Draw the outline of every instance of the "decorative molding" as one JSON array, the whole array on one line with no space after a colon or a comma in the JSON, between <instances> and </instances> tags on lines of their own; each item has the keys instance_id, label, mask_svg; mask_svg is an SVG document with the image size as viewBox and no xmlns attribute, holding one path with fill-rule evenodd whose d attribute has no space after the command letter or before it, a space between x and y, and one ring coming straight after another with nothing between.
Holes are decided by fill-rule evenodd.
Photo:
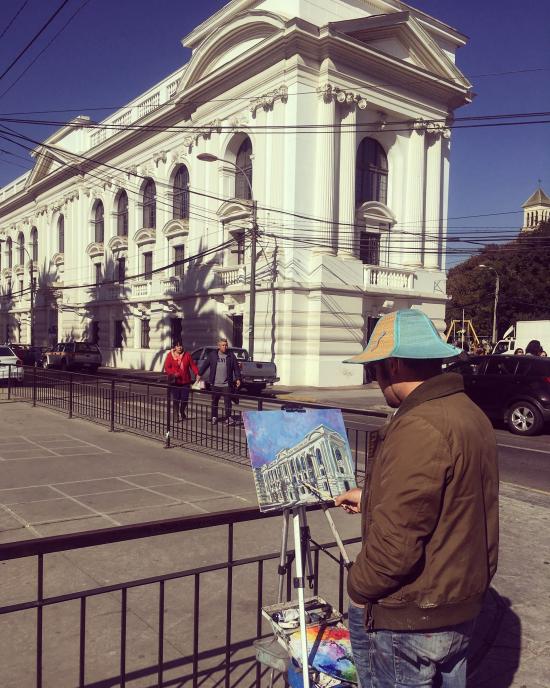
<instances>
[{"instance_id":1,"label":"decorative molding","mask_svg":"<svg viewBox=\"0 0 550 688\"><path fill-rule=\"evenodd\" d=\"M366 97L359 93L354 92L354 91L342 88L327 81L324 85L318 87L317 91L318 95L322 98L325 103L329 103L334 100L342 105L346 105L349 107L355 107L361 110L366 110L368 103Z\"/></svg>"},{"instance_id":2,"label":"decorative molding","mask_svg":"<svg viewBox=\"0 0 550 688\"><path fill-rule=\"evenodd\" d=\"M109 241L107 245L110 251L114 253L128 249L128 238L125 236L114 235Z\"/></svg>"},{"instance_id":3,"label":"decorative molding","mask_svg":"<svg viewBox=\"0 0 550 688\"><path fill-rule=\"evenodd\" d=\"M155 164L158 169L160 163L166 163L167 157L167 152L165 151L160 151L154 154L153 155L153 161Z\"/></svg>"},{"instance_id":4,"label":"decorative molding","mask_svg":"<svg viewBox=\"0 0 550 688\"><path fill-rule=\"evenodd\" d=\"M134 235L133 240L137 245L141 245L149 243L155 243L156 239L156 232L155 228L139 228Z\"/></svg>"},{"instance_id":5,"label":"decorative molding","mask_svg":"<svg viewBox=\"0 0 550 688\"><path fill-rule=\"evenodd\" d=\"M189 232L189 219L185 218L186 219L172 219L167 222L164 226L162 230L163 235L167 238L182 237L186 237Z\"/></svg>"},{"instance_id":6,"label":"decorative molding","mask_svg":"<svg viewBox=\"0 0 550 688\"><path fill-rule=\"evenodd\" d=\"M193 143L197 145L200 138L206 140L210 139L213 133L219 133L221 130L221 122L218 118L202 126L196 126L194 132L183 139L183 144L189 148ZM190 126L193 126L192 122Z\"/></svg>"},{"instance_id":7,"label":"decorative molding","mask_svg":"<svg viewBox=\"0 0 550 688\"><path fill-rule=\"evenodd\" d=\"M286 85L282 85L271 92L250 100L250 112L255 119L257 110L261 108L265 111L271 110L276 100L280 100L283 104L288 101L288 89Z\"/></svg>"},{"instance_id":8,"label":"decorative molding","mask_svg":"<svg viewBox=\"0 0 550 688\"><path fill-rule=\"evenodd\" d=\"M64 253L60 253L58 252L53 255L50 261L50 263L56 266L59 266L64 264Z\"/></svg>"},{"instance_id":9,"label":"decorative molding","mask_svg":"<svg viewBox=\"0 0 550 688\"><path fill-rule=\"evenodd\" d=\"M451 129L446 126L445 124L437 122L429 122L426 126L426 131L427 135L431 136L436 140L440 138L447 140L451 138Z\"/></svg>"},{"instance_id":10,"label":"decorative molding","mask_svg":"<svg viewBox=\"0 0 550 688\"><path fill-rule=\"evenodd\" d=\"M104 255L104 243L92 242L86 247L85 251L87 255L91 258L93 258Z\"/></svg>"}]
</instances>

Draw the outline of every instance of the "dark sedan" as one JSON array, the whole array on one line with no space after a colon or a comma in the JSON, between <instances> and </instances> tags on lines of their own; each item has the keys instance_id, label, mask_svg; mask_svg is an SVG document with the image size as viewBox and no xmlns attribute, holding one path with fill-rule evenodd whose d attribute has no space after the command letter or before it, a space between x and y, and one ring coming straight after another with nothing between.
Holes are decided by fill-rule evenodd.
<instances>
[{"instance_id":1,"label":"dark sedan","mask_svg":"<svg viewBox=\"0 0 550 688\"><path fill-rule=\"evenodd\" d=\"M532 356L491 355L487 356L472 356L466 361L459 361L448 366L446 370L461 373L464 379L465 390L468 395L492 420L506 423L510 431L519 435L532 435L540 433L546 423L550 422L550 359Z\"/></svg>"}]
</instances>

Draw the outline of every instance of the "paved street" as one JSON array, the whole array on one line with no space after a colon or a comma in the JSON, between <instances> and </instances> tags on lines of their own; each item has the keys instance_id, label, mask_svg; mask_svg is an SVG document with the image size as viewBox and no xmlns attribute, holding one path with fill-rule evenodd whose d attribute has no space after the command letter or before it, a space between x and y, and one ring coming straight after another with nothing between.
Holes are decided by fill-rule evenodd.
<instances>
[{"instance_id":1,"label":"paved street","mask_svg":"<svg viewBox=\"0 0 550 688\"><path fill-rule=\"evenodd\" d=\"M0 404L0 462L2 466L0 541L5 542L255 505L257 499L246 462L174 448L165 451L161 444L126 432L109 433L106 428L80 419L70 420L62 413L17 402ZM547 436L525 439L497 429L501 470L501 562L494 586L498 593L484 618L483 637L492 637L491 649L470 686L546 687L543 677L548 674L546 617L547 553L550 549L548 522L550 515L550 450ZM46 556L46 594L50 595L222 561L227 556L226 530L219 529L173 536ZM7 616L0 619L0 685L22 688L33 685L33 672L26 658L34 656L33 617L21 615L16 626ZM118 624L106 621L117 616L118 597L103 596L89 617L88 681L117 675ZM129 686L153 686L150 667L155 665L155 604L145 591L130 598L128 626L134 659L128 661L135 675ZM201 637L212 640L205 651L213 654L200 665L205 686L215 686L223 676L223 637L217 628L225 612L210 606L225 587L224 577L211 575L202 589ZM48 615L46 686L75 686L74 662L78 649L67 651L61 663L54 662L56 642L70 649L75 626L69 608L58 607ZM255 632L249 623L256 583L249 575L239 576L233 604L241 617L243 648L230 681L235 684L240 671L251 673L250 643ZM181 638L181 620L188 616L183 585L181 595L171 593L167 609L170 628L166 631L167 655L176 662L167 676L191 676L177 659L190 653L190 645ZM1 605L35 596L35 565L23 559L2 563L3 588ZM253 523L236 529L235 556L253 556L258 552L277 552L281 528L275 524ZM357 521L338 512L334 516L344 537L357 535ZM334 569L324 572L320 592L332 600L338 582ZM321 539L331 539L325 524L315 514L310 521ZM266 596L275 594L271 568L264 582ZM104 640L100 643L92 639L101 626ZM110 680L96 685L117 685ZM294 399L305 394L294 390ZM369 427L382 421L370 419ZM353 401L354 391L345 398Z\"/></svg>"}]
</instances>

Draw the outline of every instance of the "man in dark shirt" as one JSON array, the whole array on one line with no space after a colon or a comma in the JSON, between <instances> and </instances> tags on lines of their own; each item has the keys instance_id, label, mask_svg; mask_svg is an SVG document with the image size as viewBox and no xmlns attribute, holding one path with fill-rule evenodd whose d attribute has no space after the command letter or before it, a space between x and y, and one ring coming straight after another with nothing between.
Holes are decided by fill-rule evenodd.
<instances>
[{"instance_id":1,"label":"man in dark shirt","mask_svg":"<svg viewBox=\"0 0 550 688\"><path fill-rule=\"evenodd\" d=\"M208 385L212 392L212 403L211 408L212 424L218 424L218 408L219 400L223 395L226 419L227 425L233 425L231 394L235 388L239 388L241 384L241 375L238 362L233 352L229 351L227 339L221 338L218 342L217 350L211 351L206 359L202 364L199 371L201 376L209 369Z\"/></svg>"}]
</instances>

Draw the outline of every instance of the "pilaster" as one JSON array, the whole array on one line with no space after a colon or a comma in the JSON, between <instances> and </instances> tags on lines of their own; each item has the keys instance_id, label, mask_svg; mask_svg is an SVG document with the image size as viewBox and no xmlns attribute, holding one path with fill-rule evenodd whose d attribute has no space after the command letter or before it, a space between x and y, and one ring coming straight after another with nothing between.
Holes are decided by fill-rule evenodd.
<instances>
[{"instance_id":1,"label":"pilaster","mask_svg":"<svg viewBox=\"0 0 550 688\"><path fill-rule=\"evenodd\" d=\"M414 124L410 134L408 155L407 178L407 211L402 242L403 250L403 265L416 268L422 266L422 244L424 224L425 159L425 126L423 120L417 120Z\"/></svg>"}]
</instances>

